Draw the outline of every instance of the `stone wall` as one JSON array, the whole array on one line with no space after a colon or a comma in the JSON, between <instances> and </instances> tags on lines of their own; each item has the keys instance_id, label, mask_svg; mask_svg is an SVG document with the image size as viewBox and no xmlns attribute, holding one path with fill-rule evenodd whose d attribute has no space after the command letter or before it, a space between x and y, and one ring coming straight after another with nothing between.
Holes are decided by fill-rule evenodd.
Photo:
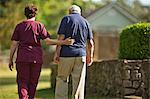
<instances>
[{"instance_id":1,"label":"stone wall","mask_svg":"<svg viewBox=\"0 0 150 99\"><path fill-rule=\"evenodd\" d=\"M93 96L110 96L119 97L128 96L132 95L139 96L143 97L143 99L149 99L150 97L150 60L145 60L143 61L139 60L133 61L135 60L107 60L109 61L94 62L93 65L87 68L86 87L86 95ZM53 66L52 69L52 74L51 79L53 88L55 85L55 80L56 76L57 66Z\"/></svg>"},{"instance_id":2,"label":"stone wall","mask_svg":"<svg viewBox=\"0 0 150 99\"><path fill-rule=\"evenodd\" d=\"M122 71L121 64L122 66L121 62L113 61L104 61L100 62L94 62L92 66L90 67L88 67L87 71L86 88L86 94L88 95L92 95L109 96L120 96L122 92L122 84L121 75L122 77L121 73Z\"/></svg>"}]
</instances>

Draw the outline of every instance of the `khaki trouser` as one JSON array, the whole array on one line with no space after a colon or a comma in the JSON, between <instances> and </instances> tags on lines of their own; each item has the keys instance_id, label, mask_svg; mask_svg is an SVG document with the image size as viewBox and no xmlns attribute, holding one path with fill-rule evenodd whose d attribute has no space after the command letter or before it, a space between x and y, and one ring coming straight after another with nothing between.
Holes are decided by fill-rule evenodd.
<instances>
[{"instance_id":1,"label":"khaki trouser","mask_svg":"<svg viewBox=\"0 0 150 99\"><path fill-rule=\"evenodd\" d=\"M55 95L55 99L68 99L68 85L69 77L71 74L72 78L73 89L72 92L72 99L84 99L84 91L85 83L86 67L86 57L61 57L60 60L60 62L58 66L58 74L56 80L57 80L56 85Z\"/></svg>"}]
</instances>

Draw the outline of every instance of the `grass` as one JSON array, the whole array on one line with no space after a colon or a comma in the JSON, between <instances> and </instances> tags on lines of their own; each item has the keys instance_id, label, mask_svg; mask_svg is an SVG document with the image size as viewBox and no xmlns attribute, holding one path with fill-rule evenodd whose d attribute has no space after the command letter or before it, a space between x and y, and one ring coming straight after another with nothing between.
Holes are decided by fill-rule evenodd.
<instances>
[{"instance_id":1,"label":"grass","mask_svg":"<svg viewBox=\"0 0 150 99\"><path fill-rule=\"evenodd\" d=\"M16 70L11 71L8 69L6 64L4 65L5 64L0 64L1 68L0 66L0 99L18 99L17 87L16 80ZM48 69L43 68L41 72L41 76L40 77L39 82L36 93L35 99L54 99L54 89L52 89L50 85L51 85L50 82L50 76L51 70L47 68ZM111 99L113 98L100 97L98 96L92 97L89 96L84 99Z\"/></svg>"},{"instance_id":2,"label":"grass","mask_svg":"<svg viewBox=\"0 0 150 99\"><path fill-rule=\"evenodd\" d=\"M1 66L0 69L0 99L18 99L17 87L16 80L16 71L15 69L12 71L9 70L6 66L7 65L3 66L0 65ZM41 74L39 81L39 84L38 85L36 94L35 99L54 99L54 91L51 89L49 88L51 87L50 84L50 76L49 76L51 72L50 69L42 69Z\"/></svg>"}]
</instances>

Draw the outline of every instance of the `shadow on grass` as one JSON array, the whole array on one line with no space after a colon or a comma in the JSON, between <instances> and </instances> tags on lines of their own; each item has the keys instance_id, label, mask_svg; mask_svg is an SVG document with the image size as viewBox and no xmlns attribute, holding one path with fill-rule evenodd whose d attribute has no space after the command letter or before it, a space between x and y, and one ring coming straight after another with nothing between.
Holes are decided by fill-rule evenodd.
<instances>
[{"instance_id":1,"label":"shadow on grass","mask_svg":"<svg viewBox=\"0 0 150 99\"><path fill-rule=\"evenodd\" d=\"M0 85L9 85L16 84L16 78L14 77L6 77L2 78L1 76L0 81ZM50 78L47 76L41 76L41 77L40 81L45 82L49 81Z\"/></svg>"},{"instance_id":2,"label":"shadow on grass","mask_svg":"<svg viewBox=\"0 0 150 99\"><path fill-rule=\"evenodd\" d=\"M55 95L54 90L53 88L48 88L44 89L41 89L36 91L36 97L34 98L41 99L55 99ZM120 99L118 98L109 97L103 96L87 96L86 94L85 99ZM71 99L71 94L69 94L69 99Z\"/></svg>"},{"instance_id":3,"label":"shadow on grass","mask_svg":"<svg viewBox=\"0 0 150 99\"><path fill-rule=\"evenodd\" d=\"M0 78L0 86L1 86L5 85L3 86L8 85L16 84L16 78L8 77L4 77L6 78Z\"/></svg>"},{"instance_id":4,"label":"shadow on grass","mask_svg":"<svg viewBox=\"0 0 150 99\"><path fill-rule=\"evenodd\" d=\"M34 98L41 99L55 99L55 91L54 90L56 89L52 88L47 88L45 89L41 89L36 91L36 97ZM71 99L71 93L69 93L68 99Z\"/></svg>"},{"instance_id":5,"label":"shadow on grass","mask_svg":"<svg viewBox=\"0 0 150 99\"><path fill-rule=\"evenodd\" d=\"M36 91L36 98L41 99L54 99L55 94L54 93L54 89L52 88L48 88L44 89L41 89Z\"/></svg>"}]
</instances>

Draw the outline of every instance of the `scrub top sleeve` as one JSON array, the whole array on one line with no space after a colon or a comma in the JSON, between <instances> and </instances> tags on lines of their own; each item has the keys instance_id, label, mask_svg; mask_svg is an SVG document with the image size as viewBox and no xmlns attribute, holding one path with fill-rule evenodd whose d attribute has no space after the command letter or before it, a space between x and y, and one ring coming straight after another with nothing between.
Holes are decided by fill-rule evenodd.
<instances>
[{"instance_id":1,"label":"scrub top sleeve","mask_svg":"<svg viewBox=\"0 0 150 99\"><path fill-rule=\"evenodd\" d=\"M41 29L40 36L42 40L43 40L47 38L50 38L50 36L45 27L44 26L43 24Z\"/></svg>"},{"instance_id":2,"label":"scrub top sleeve","mask_svg":"<svg viewBox=\"0 0 150 99\"><path fill-rule=\"evenodd\" d=\"M16 26L11 38L12 42L14 39L15 41L19 41L19 25Z\"/></svg>"}]
</instances>

